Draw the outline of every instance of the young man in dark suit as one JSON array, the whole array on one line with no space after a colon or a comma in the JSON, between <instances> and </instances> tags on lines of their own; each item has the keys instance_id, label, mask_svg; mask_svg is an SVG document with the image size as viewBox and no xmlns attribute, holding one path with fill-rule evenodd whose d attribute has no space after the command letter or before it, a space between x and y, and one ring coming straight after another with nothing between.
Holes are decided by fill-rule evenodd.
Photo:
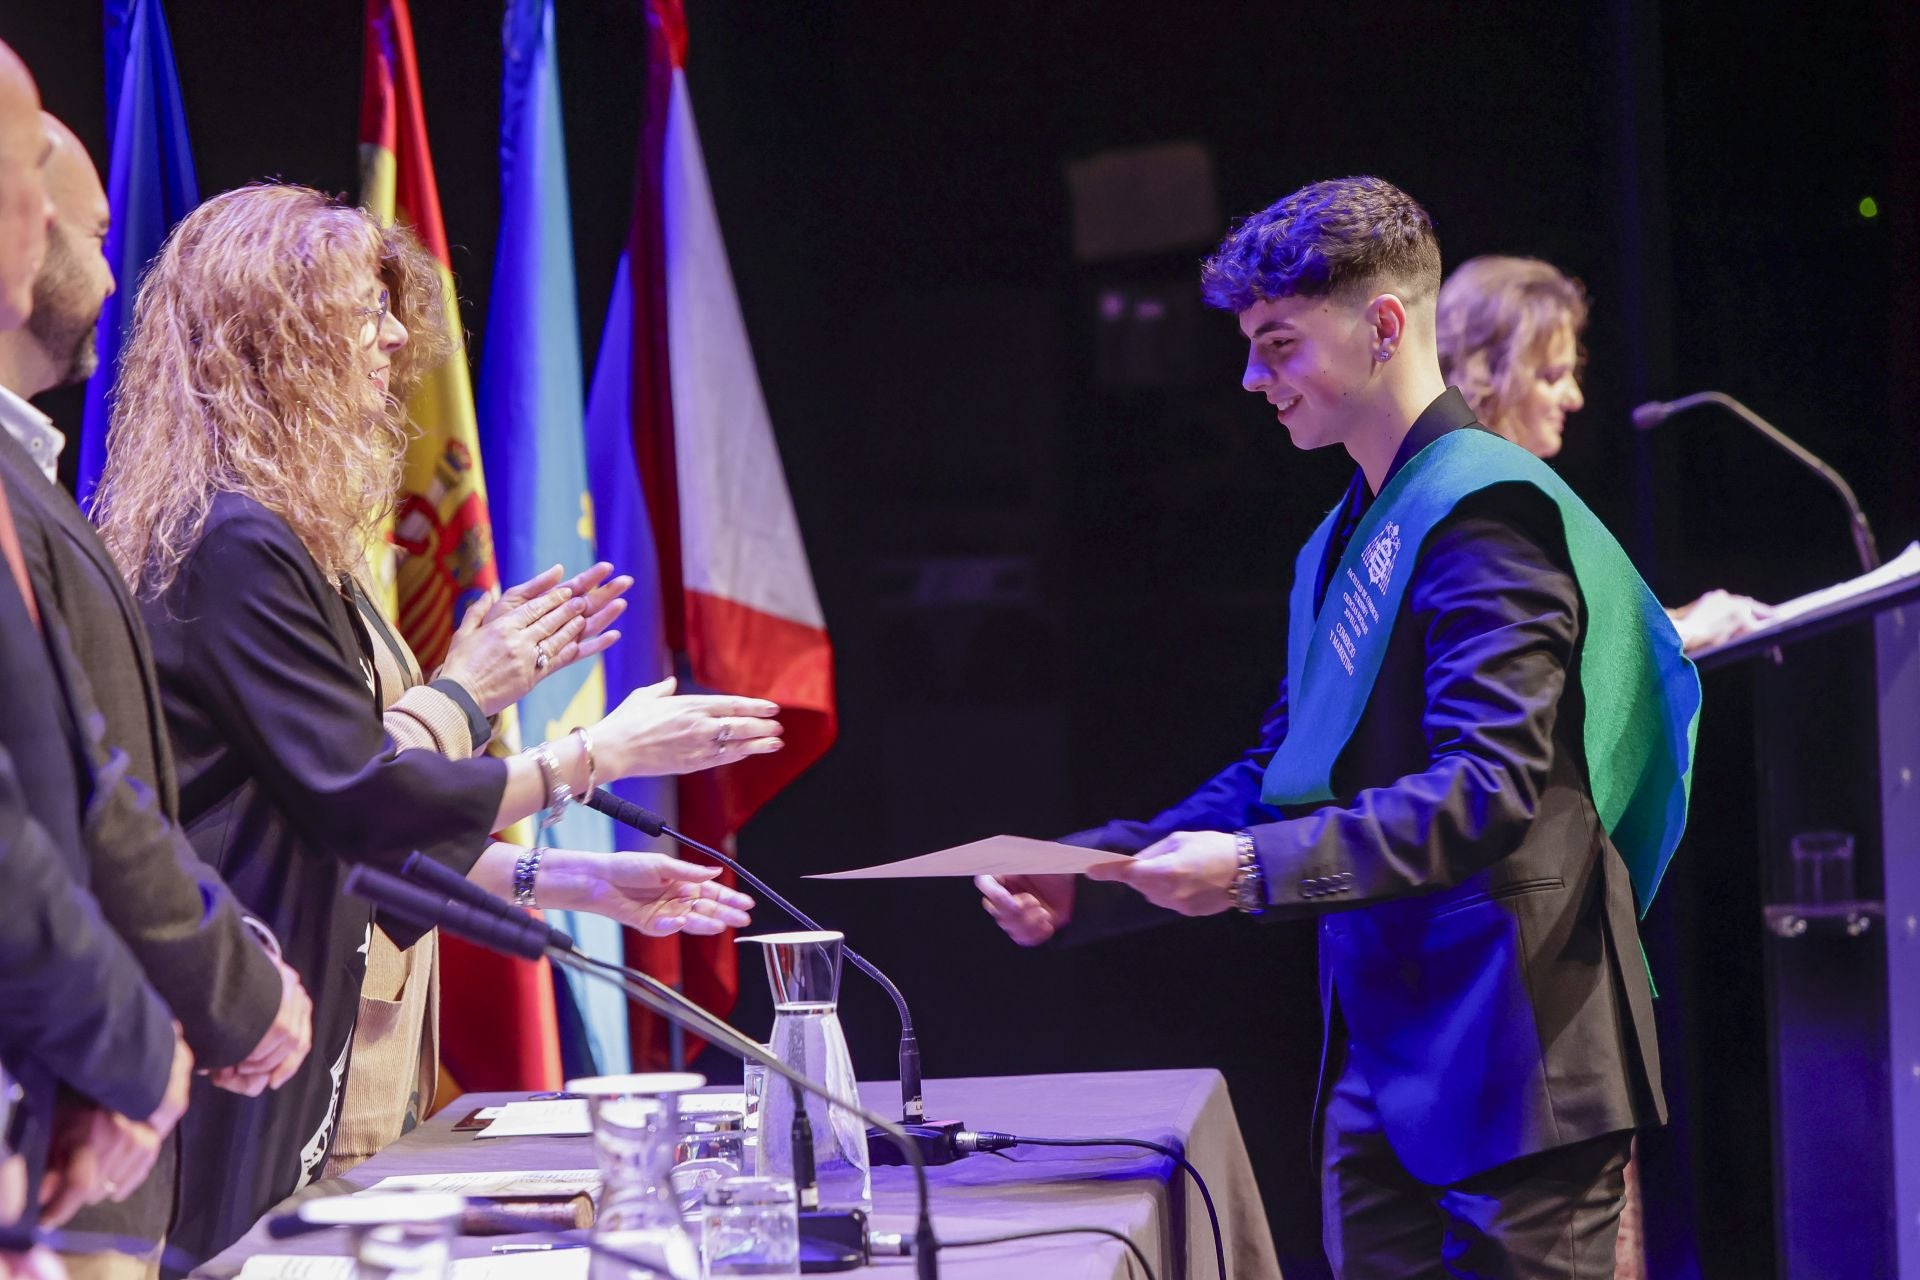
<instances>
[{"instance_id":1,"label":"young man in dark suit","mask_svg":"<svg viewBox=\"0 0 1920 1280\"><path fill-rule=\"evenodd\" d=\"M91 762L84 838L101 907L185 1029L186 1042L217 1082L250 1094L279 1083L298 1068L309 1044L308 999L293 971L267 954L218 876L197 858L175 825L177 786L159 690L141 615L101 540L54 476L65 437L26 401L44 391L84 380L95 370L94 324L115 282L102 250L109 209L94 166L78 139L58 120L45 116L51 146L45 172L54 213L45 260L35 283L33 312L23 328L0 335L0 470L36 595L71 642L53 651L76 725L92 718L105 727ZM159 1242L174 1208L171 1146L142 1185L115 1188L114 1201L79 1211L75 1228ZM114 1118L75 1097L61 1108L55 1172L74 1168L88 1148L114 1142ZM118 1275L152 1270L96 1255L70 1263L77 1277L116 1267ZM64 1179L67 1196L49 1210L55 1220L72 1214L86 1190Z\"/></svg>"},{"instance_id":2,"label":"young man in dark suit","mask_svg":"<svg viewBox=\"0 0 1920 1280\"><path fill-rule=\"evenodd\" d=\"M1342 1280L1453 1276L1610 1277L1629 1143L1636 1127L1664 1122L1648 980L1637 946L1635 909L1649 900L1683 825L1700 686L1669 623L1608 532L1545 466L1482 427L1438 370L1434 318L1441 259L1428 214L1404 192L1374 177L1311 184L1236 227L1202 271L1208 302L1235 314L1249 350L1242 385L1267 400L1298 448L1343 447L1358 466L1351 485L1294 563L1286 680L1255 747L1176 807L1144 822L1116 822L1072 839L1136 856L1079 887L1071 878L981 879L986 908L1019 943L1094 936L1166 917L1229 911L1317 921L1325 1043L1316 1119L1324 1246Z\"/></svg>"}]
</instances>

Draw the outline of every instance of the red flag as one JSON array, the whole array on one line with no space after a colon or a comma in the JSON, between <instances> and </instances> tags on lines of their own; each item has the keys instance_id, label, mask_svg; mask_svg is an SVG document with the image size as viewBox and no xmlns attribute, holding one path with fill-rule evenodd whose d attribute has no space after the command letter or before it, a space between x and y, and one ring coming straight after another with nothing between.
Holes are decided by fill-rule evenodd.
<instances>
[{"instance_id":1,"label":"red flag","mask_svg":"<svg viewBox=\"0 0 1920 1280\"><path fill-rule=\"evenodd\" d=\"M665 640L680 669L697 687L771 699L783 707L785 750L682 779L678 799L680 829L712 844L727 842L754 813L829 749L836 732L831 649L745 330L707 179L683 67L687 32L680 0L651 0L647 90L629 253L634 303L632 386L634 449L658 551ZM729 935L716 938L628 939L631 960L723 1016L731 1010L739 986L735 945ZM666 1031L653 1019L635 1022L635 1064L640 1070L665 1062Z\"/></svg>"},{"instance_id":2,"label":"red flag","mask_svg":"<svg viewBox=\"0 0 1920 1280\"><path fill-rule=\"evenodd\" d=\"M391 539L399 550L394 597L387 602L401 633L429 672L443 659L460 610L498 582L471 383L463 348L424 381L407 405L418 434L409 450ZM442 935L441 1049L448 1071L464 1089L537 1090L559 1088L562 1076L552 978L547 964L503 957ZM458 340L462 334L438 192L428 144L407 0L367 0L361 132L362 205L383 223L408 223L440 265L449 331Z\"/></svg>"}]
</instances>

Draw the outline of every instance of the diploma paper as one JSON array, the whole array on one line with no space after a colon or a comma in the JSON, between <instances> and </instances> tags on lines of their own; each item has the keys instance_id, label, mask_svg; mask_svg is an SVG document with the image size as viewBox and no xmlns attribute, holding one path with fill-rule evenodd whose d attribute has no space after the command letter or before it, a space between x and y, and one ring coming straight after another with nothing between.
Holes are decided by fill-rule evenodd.
<instances>
[{"instance_id":1,"label":"diploma paper","mask_svg":"<svg viewBox=\"0 0 1920 1280\"><path fill-rule=\"evenodd\" d=\"M876 866L805 877L819 879L846 880L996 875L1082 874L1091 867L1126 862L1127 856L1018 836L998 835L957 847Z\"/></svg>"}]
</instances>

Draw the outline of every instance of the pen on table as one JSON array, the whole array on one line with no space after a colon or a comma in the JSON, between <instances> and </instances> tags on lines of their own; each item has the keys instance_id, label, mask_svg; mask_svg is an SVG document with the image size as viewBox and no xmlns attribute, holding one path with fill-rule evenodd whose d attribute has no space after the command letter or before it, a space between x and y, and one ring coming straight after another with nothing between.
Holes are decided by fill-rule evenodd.
<instances>
[{"instance_id":1,"label":"pen on table","mask_svg":"<svg viewBox=\"0 0 1920 1280\"><path fill-rule=\"evenodd\" d=\"M565 1251L585 1247L580 1245L559 1245L549 1242L532 1242L528 1243L509 1243L492 1245L491 1252L498 1254L509 1254L548 1251Z\"/></svg>"}]
</instances>

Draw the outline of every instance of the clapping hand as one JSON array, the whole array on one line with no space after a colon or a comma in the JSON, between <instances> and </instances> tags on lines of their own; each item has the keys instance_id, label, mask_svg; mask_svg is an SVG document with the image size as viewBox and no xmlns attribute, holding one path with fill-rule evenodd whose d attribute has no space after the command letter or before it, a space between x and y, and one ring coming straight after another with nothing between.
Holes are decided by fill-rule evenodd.
<instances>
[{"instance_id":1,"label":"clapping hand","mask_svg":"<svg viewBox=\"0 0 1920 1280\"><path fill-rule=\"evenodd\" d=\"M563 582L559 564L509 590L484 597L469 607L455 633L445 662L435 677L457 680L473 697L489 718L520 699L539 681L577 661L601 653L621 637L611 626L627 607L622 597L634 581L628 576L611 577L613 566L603 561Z\"/></svg>"}]
</instances>

